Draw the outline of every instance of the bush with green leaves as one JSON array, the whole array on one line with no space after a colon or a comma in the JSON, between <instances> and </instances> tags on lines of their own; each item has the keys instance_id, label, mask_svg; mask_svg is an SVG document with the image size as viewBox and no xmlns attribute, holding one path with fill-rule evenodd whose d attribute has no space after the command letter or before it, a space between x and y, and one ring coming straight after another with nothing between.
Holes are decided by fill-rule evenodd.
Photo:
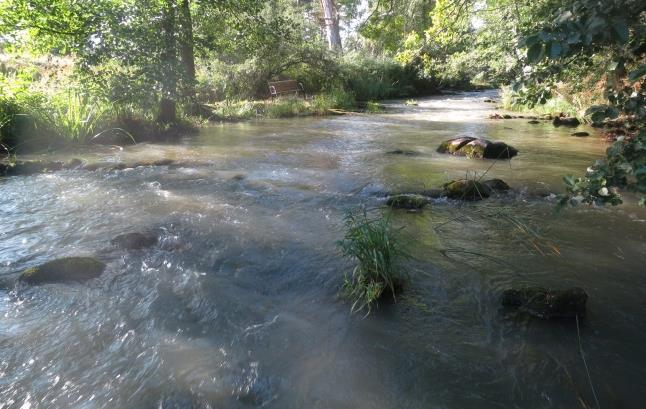
<instances>
[{"instance_id":1,"label":"bush with green leaves","mask_svg":"<svg viewBox=\"0 0 646 409\"><path fill-rule=\"evenodd\" d=\"M351 312L366 310L366 316L370 313L371 309L384 296L388 294L394 298L401 286L405 277L399 263L408 256L404 248L398 231L392 227L389 214L380 214L375 217L370 217L365 209L348 213L345 217L346 232L344 238L338 244L342 254L357 263L351 274L346 274L343 286L343 294L352 301Z\"/></svg>"}]
</instances>

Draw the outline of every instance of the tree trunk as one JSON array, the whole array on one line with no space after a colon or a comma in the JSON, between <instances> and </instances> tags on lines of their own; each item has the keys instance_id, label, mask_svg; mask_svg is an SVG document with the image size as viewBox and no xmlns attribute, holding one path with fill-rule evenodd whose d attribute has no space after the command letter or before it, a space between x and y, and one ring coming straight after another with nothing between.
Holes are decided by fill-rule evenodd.
<instances>
[{"instance_id":1,"label":"tree trunk","mask_svg":"<svg viewBox=\"0 0 646 409\"><path fill-rule=\"evenodd\" d=\"M177 52L176 29L175 0L166 0L162 10L162 24L161 24L164 48L161 53L162 76L161 81L161 96L160 107L157 120L163 124L167 124L176 122L176 105L177 83Z\"/></svg>"},{"instance_id":2,"label":"tree trunk","mask_svg":"<svg viewBox=\"0 0 646 409\"><path fill-rule=\"evenodd\" d=\"M196 73L194 50L194 40L191 14L190 7L190 0L180 0L180 16L181 20L180 29L180 55L185 78L184 91L184 95L194 100L195 95Z\"/></svg>"},{"instance_id":3,"label":"tree trunk","mask_svg":"<svg viewBox=\"0 0 646 409\"><path fill-rule=\"evenodd\" d=\"M342 48L339 25L339 17L334 0L321 0L325 23L328 46L330 50L341 52Z\"/></svg>"}]
</instances>

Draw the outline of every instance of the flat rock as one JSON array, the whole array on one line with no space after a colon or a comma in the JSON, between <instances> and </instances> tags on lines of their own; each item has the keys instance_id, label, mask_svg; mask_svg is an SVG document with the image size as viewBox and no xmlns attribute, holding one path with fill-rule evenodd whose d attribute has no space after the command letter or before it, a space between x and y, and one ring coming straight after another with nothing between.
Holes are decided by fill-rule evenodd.
<instances>
[{"instance_id":1,"label":"flat rock","mask_svg":"<svg viewBox=\"0 0 646 409\"><path fill-rule=\"evenodd\" d=\"M571 134L572 136L579 137L586 137L590 135L588 132L583 132L583 131L581 132L575 132Z\"/></svg>"},{"instance_id":2,"label":"flat rock","mask_svg":"<svg viewBox=\"0 0 646 409\"><path fill-rule=\"evenodd\" d=\"M548 289L540 287L526 287L517 289L509 289L504 291L501 296L501 302L503 306L516 308L532 316L543 319L568 318L572 318L576 316L582 316L585 312L585 308L588 296L586 292L581 288L575 287L563 290Z\"/></svg>"},{"instance_id":3,"label":"flat rock","mask_svg":"<svg viewBox=\"0 0 646 409\"><path fill-rule=\"evenodd\" d=\"M531 120L527 122L530 124L540 124L541 122L537 120Z\"/></svg>"},{"instance_id":4,"label":"flat rock","mask_svg":"<svg viewBox=\"0 0 646 409\"><path fill-rule=\"evenodd\" d=\"M39 266L26 270L21 273L19 280L28 284L37 285L48 283L73 282L77 282L84 281L99 277L105 269L105 264L93 258L87 257L65 257L67 258L56 259L45 263Z\"/></svg>"}]
</instances>

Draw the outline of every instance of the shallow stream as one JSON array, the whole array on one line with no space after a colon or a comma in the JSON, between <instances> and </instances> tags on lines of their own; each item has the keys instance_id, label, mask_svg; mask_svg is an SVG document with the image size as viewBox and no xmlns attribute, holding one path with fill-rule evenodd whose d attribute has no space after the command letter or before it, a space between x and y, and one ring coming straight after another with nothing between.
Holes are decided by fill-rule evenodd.
<instances>
[{"instance_id":1,"label":"shallow stream","mask_svg":"<svg viewBox=\"0 0 646 409\"><path fill-rule=\"evenodd\" d=\"M422 99L415 108L392 101L384 114L259 121L210 127L175 144L142 144L126 148L106 147L85 155L86 160L108 162L173 159L196 166L146 166L126 170L70 171L0 178L0 409L11 408L381 408L571 408L596 407L591 384L602 408L643 408L646 392L646 211L631 198L620 208L596 209L580 207L556 213L553 193L562 192L562 175L580 175L607 147L599 136L570 137L571 129L529 124L526 119L489 120L494 106L481 101L491 92L460 94ZM395 304L381 306L367 318L349 313L350 305L338 297L339 288L352 263L340 257L335 242L342 237L344 212L363 206L373 209L384 205L384 193L437 187L448 180L485 172L510 184L514 192L473 204L437 199L421 213L393 212L393 222L402 229L413 258L403 265L411 280ZM523 285L584 288L589 296L587 314L578 327L573 320L545 322L501 310L498 297L504 289ZM20 271L56 257L93 255L109 265L102 277L82 284L53 284L31 287L16 282ZM521 152L512 161L494 162L441 155L435 151L441 141L460 134L505 141ZM152 248L130 251L112 248L109 240L120 233L157 231L161 241ZM386 154L397 149L415 151L416 156Z\"/></svg>"}]
</instances>

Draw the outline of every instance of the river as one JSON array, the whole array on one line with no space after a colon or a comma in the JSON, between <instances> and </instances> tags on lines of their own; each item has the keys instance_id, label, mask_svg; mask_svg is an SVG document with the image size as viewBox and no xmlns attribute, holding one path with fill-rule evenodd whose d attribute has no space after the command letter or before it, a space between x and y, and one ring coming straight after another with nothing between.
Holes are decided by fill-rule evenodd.
<instances>
[{"instance_id":1,"label":"river","mask_svg":"<svg viewBox=\"0 0 646 409\"><path fill-rule=\"evenodd\" d=\"M600 137L572 138L571 129L529 124L526 119L489 120L493 105L481 102L490 92L421 98L415 108L394 100L382 114L257 121L211 126L174 144L142 144L123 148L105 147L83 154L86 160L108 162L171 159L189 163L183 166L145 166L126 170L68 171L0 179L0 408L358 408L571 408L596 407L591 384L602 408L643 408L646 389L646 212L630 196L622 207L601 209L582 206L557 212L552 194L562 192L562 175L580 175L607 147ZM421 213L394 212L392 216L413 258L403 264L411 279L396 303L382 305L367 317L349 314L350 305L338 296L344 273L352 271L353 263L340 257L336 243L344 235L343 214L364 205L372 210L384 206L384 192L417 190L441 185L445 181L482 171L508 182L514 192L473 204L437 199ZM584 288L589 295L587 314L578 328L573 320L541 321L500 309L499 296L504 289L523 285ZM56 257L93 255L109 265L102 277L80 284L52 284L30 287L16 281L20 271ZM505 141L521 152L511 161L494 162L442 155L435 151L441 141L460 134ZM128 251L112 248L109 240L120 233L155 230L161 241L152 248ZM395 149L415 151L416 156L386 154Z\"/></svg>"}]
</instances>

